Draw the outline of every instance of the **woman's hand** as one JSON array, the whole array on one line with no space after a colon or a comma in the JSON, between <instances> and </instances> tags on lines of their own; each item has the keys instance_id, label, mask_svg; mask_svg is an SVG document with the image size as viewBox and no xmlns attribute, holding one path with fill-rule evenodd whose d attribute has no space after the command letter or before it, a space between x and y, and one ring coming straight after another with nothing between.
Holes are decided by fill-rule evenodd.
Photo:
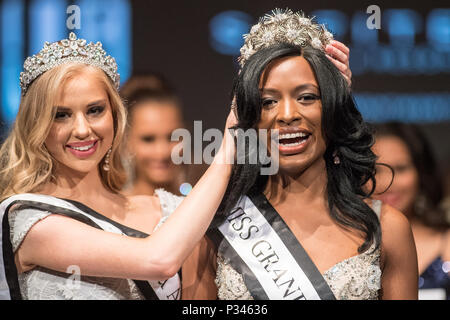
<instances>
[{"instance_id":1,"label":"woman's hand","mask_svg":"<svg viewBox=\"0 0 450 320\"><path fill-rule=\"evenodd\" d=\"M237 124L237 120L235 112L236 112L234 107L235 105L233 100L232 106L227 118L225 127L224 131L224 135L220 149L214 160L214 162L221 164L233 164L235 158L236 148L234 138L231 128Z\"/></svg>"},{"instance_id":2,"label":"woman's hand","mask_svg":"<svg viewBox=\"0 0 450 320\"><path fill-rule=\"evenodd\" d=\"M351 86L351 81L352 73L349 66L349 52L350 52L349 48L342 43L333 39L330 44L326 46L325 51L326 51L326 55L335 66L340 70L347 82L350 88Z\"/></svg>"}]
</instances>

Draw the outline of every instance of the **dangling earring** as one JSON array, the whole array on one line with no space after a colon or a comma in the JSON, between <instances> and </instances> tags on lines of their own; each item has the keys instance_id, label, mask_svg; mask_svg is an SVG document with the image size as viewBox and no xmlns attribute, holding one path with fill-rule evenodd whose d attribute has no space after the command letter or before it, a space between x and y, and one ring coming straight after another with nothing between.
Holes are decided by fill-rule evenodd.
<instances>
[{"instance_id":1,"label":"dangling earring","mask_svg":"<svg viewBox=\"0 0 450 320\"><path fill-rule=\"evenodd\" d=\"M333 153L333 161L335 165L341 164L340 163L340 159L338 155L337 156L337 151L336 149Z\"/></svg>"},{"instance_id":2,"label":"dangling earring","mask_svg":"<svg viewBox=\"0 0 450 320\"><path fill-rule=\"evenodd\" d=\"M103 170L105 171L109 171L110 169L109 162L110 156L112 149L113 148L110 148L107 153L105 157L105 158L103 166Z\"/></svg>"}]
</instances>

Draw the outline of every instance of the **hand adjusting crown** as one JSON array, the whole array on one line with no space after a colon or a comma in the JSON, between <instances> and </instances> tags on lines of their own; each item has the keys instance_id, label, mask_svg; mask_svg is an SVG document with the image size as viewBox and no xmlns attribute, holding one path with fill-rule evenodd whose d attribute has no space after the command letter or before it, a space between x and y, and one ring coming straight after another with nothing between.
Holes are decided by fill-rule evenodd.
<instances>
[{"instance_id":1,"label":"hand adjusting crown","mask_svg":"<svg viewBox=\"0 0 450 320\"><path fill-rule=\"evenodd\" d=\"M287 43L300 46L310 45L317 49L324 50L324 48L334 37L324 26L312 21L313 19L305 16L303 12L294 12L289 9L284 10L274 9L271 14L267 14L261 18L259 22L252 27L249 34L244 35L244 44L240 50L241 54L238 61L242 67L249 58L260 49L265 48L278 43Z\"/></svg>"},{"instance_id":2,"label":"hand adjusting crown","mask_svg":"<svg viewBox=\"0 0 450 320\"><path fill-rule=\"evenodd\" d=\"M69 35L69 39L65 39L51 43L45 42L44 47L40 52L26 59L24 63L24 70L20 75L20 84L23 96L33 81L42 74L51 69L64 63L75 62L83 63L95 66L103 70L110 78L118 90L121 76L117 73L117 65L115 60L112 56L107 55L100 42L94 43L91 42L87 44L85 39L78 39L72 31Z\"/></svg>"}]
</instances>

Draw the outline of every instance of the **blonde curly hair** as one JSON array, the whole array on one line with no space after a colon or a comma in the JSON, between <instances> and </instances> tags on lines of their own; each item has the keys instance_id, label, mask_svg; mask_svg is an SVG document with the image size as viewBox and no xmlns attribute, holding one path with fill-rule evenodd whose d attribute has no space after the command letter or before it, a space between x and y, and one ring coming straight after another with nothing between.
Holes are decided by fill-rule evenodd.
<instances>
[{"instance_id":1,"label":"blonde curly hair","mask_svg":"<svg viewBox=\"0 0 450 320\"><path fill-rule=\"evenodd\" d=\"M114 135L109 162L110 171L101 170L103 160L99 163L98 168L104 186L112 192L118 193L124 184L126 177L121 158L122 142L127 123L126 110L120 97L112 82L104 72L96 67L81 63L68 63L56 67L46 72L34 81L21 99L19 110L16 119L8 136L0 148L0 202L14 194L39 192L40 187L54 180L55 160L45 147L44 143L50 131L56 111L54 107L61 89L68 80L79 74L91 69L104 86L111 104L114 124Z\"/></svg>"}]
</instances>

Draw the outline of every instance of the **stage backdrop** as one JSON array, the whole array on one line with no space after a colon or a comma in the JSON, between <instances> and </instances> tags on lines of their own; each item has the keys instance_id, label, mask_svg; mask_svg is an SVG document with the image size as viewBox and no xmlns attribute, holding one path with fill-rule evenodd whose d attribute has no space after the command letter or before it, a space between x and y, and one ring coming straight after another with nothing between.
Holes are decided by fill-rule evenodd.
<instances>
[{"instance_id":1,"label":"stage backdrop","mask_svg":"<svg viewBox=\"0 0 450 320\"><path fill-rule=\"evenodd\" d=\"M223 128L229 108L232 81L237 71L236 59L243 41L242 36L259 17L277 7L303 11L309 15L314 15L332 31L337 39L343 41L351 50L350 60L353 73L353 89L358 106L367 120L374 122L397 120L420 123L429 137L442 168L450 161L450 89L450 9L447 1L366 1L333 1L263 0L255 1L218 0L160 1L94 0L86 1L40 0L0 0L1 117L3 133L14 119L20 96L18 77L24 58L40 49L44 40L53 41L68 35L67 22L79 7L81 29L74 29L78 35L93 41L101 40L107 51L117 58L123 82L133 73L157 72L164 74L176 89L181 99L187 121L202 120L203 130L210 128ZM376 13L379 8L380 28L369 29L366 21L376 24Z\"/></svg>"}]
</instances>

